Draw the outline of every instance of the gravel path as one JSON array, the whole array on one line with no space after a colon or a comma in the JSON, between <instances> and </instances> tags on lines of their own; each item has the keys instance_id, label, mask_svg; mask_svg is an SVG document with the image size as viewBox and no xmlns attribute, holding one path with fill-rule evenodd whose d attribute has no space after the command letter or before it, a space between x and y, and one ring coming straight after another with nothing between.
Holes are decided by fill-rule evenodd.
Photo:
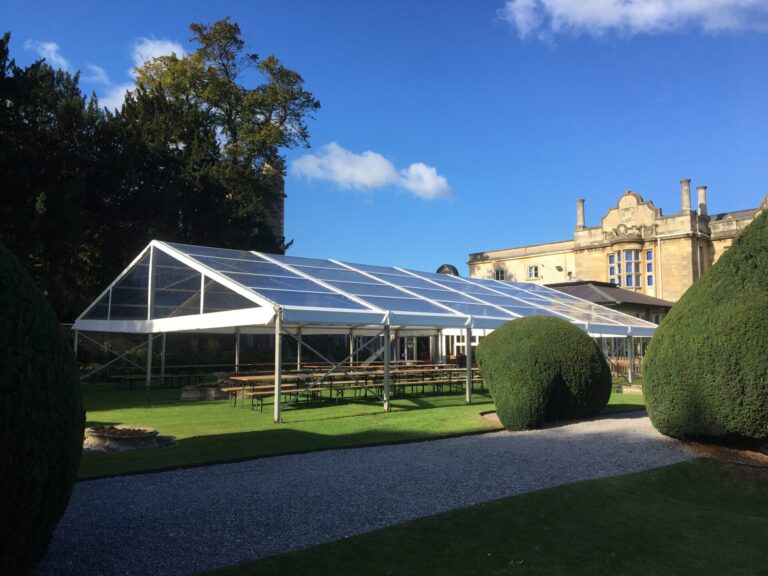
<instances>
[{"instance_id":1,"label":"gravel path","mask_svg":"<svg viewBox=\"0 0 768 576\"><path fill-rule=\"evenodd\" d=\"M161 473L82 482L77 485L69 507L36 574L93 575L152 574L158 576L188 574L338 539L426 515L542 488L593 478L623 474L668 465L696 456L680 444L657 433L642 412L517 434L502 432L410 444L328 451Z\"/></svg>"}]
</instances>

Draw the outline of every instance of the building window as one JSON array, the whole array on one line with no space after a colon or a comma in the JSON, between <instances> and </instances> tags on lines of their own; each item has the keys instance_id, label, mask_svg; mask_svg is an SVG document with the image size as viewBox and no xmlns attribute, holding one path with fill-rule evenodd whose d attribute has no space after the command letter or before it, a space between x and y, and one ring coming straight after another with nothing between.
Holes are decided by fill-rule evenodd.
<instances>
[{"instance_id":1,"label":"building window","mask_svg":"<svg viewBox=\"0 0 768 576\"><path fill-rule=\"evenodd\" d=\"M651 262L647 262L646 267L646 272L648 273L652 273L653 271L653 263Z\"/></svg>"},{"instance_id":2,"label":"building window","mask_svg":"<svg viewBox=\"0 0 768 576\"><path fill-rule=\"evenodd\" d=\"M649 274L648 276L647 274L647 286L652 287L653 287L653 276Z\"/></svg>"},{"instance_id":3,"label":"building window","mask_svg":"<svg viewBox=\"0 0 768 576\"><path fill-rule=\"evenodd\" d=\"M503 281L505 280L505 270L500 268L498 268L494 270L494 276L496 280Z\"/></svg>"},{"instance_id":4,"label":"building window","mask_svg":"<svg viewBox=\"0 0 768 576\"><path fill-rule=\"evenodd\" d=\"M653 251L651 250L646 250L646 260L647 262L651 262L653 259Z\"/></svg>"},{"instance_id":5,"label":"building window","mask_svg":"<svg viewBox=\"0 0 768 576\"><path fill-rule=\"evenodd\" d=\"M527 270L527 275L528 279L539 279L538 266L529 266Z\"/></svg>"},{"instance_id":6,"label":"building window","mask_svg":"<svg viewBox=\"0 0 768 576\"><path fill-rule=\"evenodd\" d=\"M643 286L642 275L642 261L643 251L639 250L631 250L627 249L608 254L608 278L610 283L620 287L623 282L626 287L633 288L640 288ZM653 251L646 251L646 256ZM647 270L652 273L652 267Z\"/></svg>"}]
</instances>

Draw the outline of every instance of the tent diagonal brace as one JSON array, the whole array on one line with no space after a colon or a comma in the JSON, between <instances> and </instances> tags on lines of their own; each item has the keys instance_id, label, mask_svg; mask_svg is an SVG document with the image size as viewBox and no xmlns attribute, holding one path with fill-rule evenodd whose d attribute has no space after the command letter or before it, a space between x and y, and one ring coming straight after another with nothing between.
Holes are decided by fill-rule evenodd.
<instances>
[{"instance_id":1,"label":"tent diagonal brace","mask_svg":"<svg viewBox=\"0 0 768 576\"><path fill-rule=\"evenodd\" d=\"M365 341L352 352L339 362L335 363L318 352L297 336L288 330L284 329L282 333L289 335L302 345L307 347L312 352L318 355L322 359L333 366L317 379L313 380L312 384L317 384L323 381L328 376L349 360L356 354L382 335L385 331L383 330Z\"/></svg>"},{"instance_id":2,"label":"tent diagonal brace","mask_svg":"<svg viewBox=\"0 0 768 576\"><path fill-rule=\"evenodd\" d=\"M122 359L140 370L144 370L144 368L126 357L127 355L147 345L147 341L144 341L122 354L120 354L108 347L107 351L115 355L117 357L98 367L80 378L82 381L97 373L116 362ZM101 347L101 343L89 337L82 333L78 335L84 338ZM158 338L160 336L155 334L154 339Z\"/></svg>"}]
</instances>

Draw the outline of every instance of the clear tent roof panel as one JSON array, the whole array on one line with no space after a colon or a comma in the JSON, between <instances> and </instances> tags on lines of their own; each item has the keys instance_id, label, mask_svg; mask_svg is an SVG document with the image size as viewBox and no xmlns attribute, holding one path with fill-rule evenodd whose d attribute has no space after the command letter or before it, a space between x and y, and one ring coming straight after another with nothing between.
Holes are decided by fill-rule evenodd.
<instances>
[{"instance_id":1,"label":"clear tent roof panel","mask_svg":"<svg viewBox=\"0 0 768 576\"><path fill-rule=\"evenodd\" d=\"M274 259L289 265L300 272L324 281L333 288L362 299L366 302L382 310L410 313L427 314L443 314L447 311L440 308L397 287L381 281L374 277L349 268L331 260L307 259L295 257L277 256L269 256Z\"/></svg>"},{"instance_id":2,"label":"clear tent roof panel","mask_svg":"<svg viewBox=\"0 0 768 576\"><path fill-rule=\"evenodd\" d=\"M184 326L195 324L189 319L195 315L226 314L239 310L262 310L260 314L246 316L259 322L271 322L275 307L290 311L291 322L345 325L380 325L387 322L393 325L434 328L463 327L471 324L492 329L516 317L540 315L560 316L589 329L591 333L651 335L655 325L551 289L533 284L457 277L392 267L343 262L329 259L307 258L153 241L142 253L78 319L103 322L113 319L146 321L135 329L147 329L153 319L186 319ZM227 322L236 321L226 315Z\"/></svg>"}]
</instances>

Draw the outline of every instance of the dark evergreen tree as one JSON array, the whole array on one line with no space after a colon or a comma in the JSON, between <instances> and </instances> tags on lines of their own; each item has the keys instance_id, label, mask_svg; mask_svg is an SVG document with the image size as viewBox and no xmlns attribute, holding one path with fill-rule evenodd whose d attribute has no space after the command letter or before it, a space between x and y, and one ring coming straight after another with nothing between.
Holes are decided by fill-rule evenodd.
<instances>
[{"instance_id":1,"label":"dark evergreen tree","mask_svg":"<svg viewBox=\"0 0 768 576\"><path fill-rule=\"evenodd\" d=\"M104 112L95 97L86 98L79 89L78 76L55 70L41 60L22 69L9 56L10 33L0 38L0 115L0 220L0 239L16 253L52 303L60 319L69 321L152 239L281 252L286 248L286 240L269 225L277 203L282 201L283 149L308 144L307 120L320 105L304 88L301 76L286 68L273 55L263 60L247 52L238 26L224 19L212 25L192 24L197 50L185 57L170 56L153 59L137 70L137 86L117 113ZM241 74L250 67L261 75L262 82L248 89L241 84Z\"/></svg>"}]
</instances>

